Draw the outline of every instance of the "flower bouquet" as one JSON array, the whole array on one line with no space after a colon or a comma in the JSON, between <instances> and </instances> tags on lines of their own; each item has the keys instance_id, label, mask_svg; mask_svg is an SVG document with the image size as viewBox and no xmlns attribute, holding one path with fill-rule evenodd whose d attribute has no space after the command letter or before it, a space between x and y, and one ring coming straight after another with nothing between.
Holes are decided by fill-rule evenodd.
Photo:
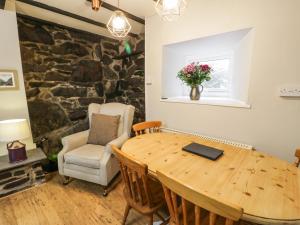
<instances>
[{"instance_id":1,"label":"flower bouquet","mask_svg":"<svg viewBox=\"0 0 300 225\"><path fill-rule=\"evenodd\" d=\"M203 89L202 83L211 79L211 75L212 69L209 65L205 64L200 64L194 62L186 66L178 72L177 77L182 80L185 84L191 87L191 89L190 96L191 100L199 100ZM199 90L199 86L201 87L201 91Z\"/></svg>"}]
</instances>

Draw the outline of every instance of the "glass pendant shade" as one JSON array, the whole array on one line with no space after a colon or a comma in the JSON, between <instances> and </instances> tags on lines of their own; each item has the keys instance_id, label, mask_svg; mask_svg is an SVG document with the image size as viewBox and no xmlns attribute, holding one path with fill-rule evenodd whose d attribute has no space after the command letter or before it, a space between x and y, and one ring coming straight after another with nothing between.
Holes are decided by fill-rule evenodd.
<instances>
[{"instance_id":1,"label":"glass pendant shade","mask_svg":"<svg viewBox=\"0 0 300 225\"><path fill-rule=\"evenodd\" d=\"M100 9L102 2L102 0L92 0L92 9L96 11L98 11Z\"/></svg>"},{"instance_id":2,"label":"glass pendant shade","mask_svg":"<svg viewBox=\"0 0 300 225\"><path fill-rule=\"evenodd\" d=\"M169 21L173 21L179 18L179 17L183 12L186 6L186 0L158 0L156 3L156 7L155 7L157 12L163 19L164 20Z\"/></svg>"},{"instance_id":3,"label":"glass pendant shade","mask_svg":"<svg viewBox=\"0 0 300 225\"><path fill-rule=\"evenodd\" d=\"M107 24L107 27L111 34L115 37L119 38L123 38L127 36L131 29L131 26L128 20L125 15L122 11L117 10L117 11L114 12L110 18Z\"/></svg>"}]
</instances>

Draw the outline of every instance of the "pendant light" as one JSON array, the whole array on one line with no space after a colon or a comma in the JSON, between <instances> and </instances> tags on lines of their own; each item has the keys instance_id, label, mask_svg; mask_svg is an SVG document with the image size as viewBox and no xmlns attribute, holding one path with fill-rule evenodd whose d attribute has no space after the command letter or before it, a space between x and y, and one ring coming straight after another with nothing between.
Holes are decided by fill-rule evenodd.
<instances>
[{"instance_id":1,"label":"pendant light","mask_svg":"<svg viewBox=\"0 0 300 225\"><path fill-rule=\"evenodd\" d=\"M156 7L155 7L158 14L166 21L173 21L179 18L179 17L183 12L186 6L186 0L158 0L156 3Z\"/></svg>"},{"instance_id":2,"label":"pendant light","mask_svg":"<svg viewBox=\"0 0 300 225\"><path fill-rule=\"evenodd\" d=\"M98 11L99 10L101 6L103 1L101 0L92 0L92 8L94 11Z\"/></svg>"},{"instance_id":3,"label":"pendant light","mask_svg":"<svg viewBox=\"0 0 300 225\"><path fill-rule=\"evenodd\" d=\"M131 26L127 18L123 12L119 10L115 10L117 11L114 11L109 20L107 24L107 27L110 33L115 37L119 38L123 38L127 36L131 29ZM118 1L118 8L120 8L119 5L119 0Z\"/></svg>"}]
</instances>

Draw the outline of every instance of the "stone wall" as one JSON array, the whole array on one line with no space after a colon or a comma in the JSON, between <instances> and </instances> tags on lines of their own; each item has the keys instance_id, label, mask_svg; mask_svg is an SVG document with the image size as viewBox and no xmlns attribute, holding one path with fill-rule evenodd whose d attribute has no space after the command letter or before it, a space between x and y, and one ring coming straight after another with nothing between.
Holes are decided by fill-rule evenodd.
<instances>
[{"instance_id":1,"label":"stone wall","mask_svg":"<svg viewBox=\"0 0 300 225\"><path fill-rule=\"evenodd\" d=\"M144 67L144 53L122 59L113 59L124 53L124 42L84 32L37 20L19 15L18 22L21 53L26 92L33 136L36 142L43 136L49 139L50 152L58 152L61 148L61 137L84 130L88 128L87 108L90 103L119 102L134 105L136 109L134 122L139 122L145 120ZM128 39L134 52L144 52L144 36Z\"/></svg>"}]
</instances>

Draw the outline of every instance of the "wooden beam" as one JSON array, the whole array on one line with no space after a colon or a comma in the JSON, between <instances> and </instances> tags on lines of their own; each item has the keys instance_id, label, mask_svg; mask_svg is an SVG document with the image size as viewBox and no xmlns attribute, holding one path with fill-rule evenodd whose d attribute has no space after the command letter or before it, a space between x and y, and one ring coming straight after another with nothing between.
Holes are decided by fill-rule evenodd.
<instances>
[{"instance_id":1,"label":"wooden beam","mask_svg":"<svg viewBox=\"0 0 300 225\"><path fill-rule=\"evenodd\" d=\"M0 0L0 9L4 9L5 7L6 0Z\"/></svg>"},{"instance_id":2,"label":"wooden beam","mask_svg":"<svg viewBox=\"0 0 300 225\"><path fill-rule=\"evenodd\" d=\"M128 12L118 8L119 7L116 7L104 1L103 0L101 7L102 7L108 10L113 11L119 10L123 12L126 16L126 17L135 21L142 24L145 24L145 20L132 14L131 14ZM86 1L91 2L91 0L88 0Z\"/></svg>"},{"instance_id":3,"label":"wooden beam","mask_svg":"<svg viewBox=\"0 0 300 225\"><path fill-rule=\"evenodd\" d=\"M40 23L52 26L55 26L60 28L69 30L75 32L82 33L84 34L97 36L99 38L99 42L101 39L110 40L108 41L118 42L118 40L105 36L98 34L97 34L82 30L67 26L60 24L55 23L50 21L48 21L38 18L22 14L18 13L17 12L17 17L18 17L34 21Z\"/></svg>"},{"instance_id":4,"label":"wooden beam","mask_svg":"<svg viewBox=\"0 0 300 225\"><path fill-rule=\"evenodd\" d=\"M18 0L16 1L20 2L36 7L50 11L58 14L73 18L87 23L101 27L107 29L106 24L78 15L58 8L54 7L38 2L31 0ZM136 37L139 35L132 33L127 34L132 37Z\"/></svg>"}]
</instances>

